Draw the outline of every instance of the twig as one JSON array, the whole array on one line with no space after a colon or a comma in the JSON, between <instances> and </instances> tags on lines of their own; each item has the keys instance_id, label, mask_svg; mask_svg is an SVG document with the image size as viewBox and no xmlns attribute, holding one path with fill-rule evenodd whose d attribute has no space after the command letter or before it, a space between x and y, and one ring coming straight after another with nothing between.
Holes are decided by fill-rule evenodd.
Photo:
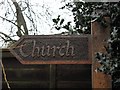
<instances>
[{"instance_id":1,"label":"twig","mask_svg":"<svg viewBox=\"0 0 120 90\"><path fill-rule=\"evenodd\" d=\"M25 31L20 28L22 27L20 27L10 20L7 19L1 16L0 17L1 18L13 24L19 28L20 30Z\"/></svg>"},{"instance_id":2,"label":"twig","mask_svg":"<svg viewBox=\"0 0 120 90\"><path fill-rule=\"evenodd\" d=\"M9 90L11 89L7 79L5 71L4 66L2 62L2 60L0 60L0 62L2 69L5 81Z\"/></svg>"},{"instance_id":3,"label":"twig","mask_svg":"<svg viewBox=\"0 0 120 90\"><path fill-rule=\"evenodd\" d=\"M7 38L9 38L9 40L5 40L1 35L0 36L4 41L16 41L14 40L9 36L4 33L0 32L0 35L1 34L5 36Z\"/></svg>"}]
</instances>

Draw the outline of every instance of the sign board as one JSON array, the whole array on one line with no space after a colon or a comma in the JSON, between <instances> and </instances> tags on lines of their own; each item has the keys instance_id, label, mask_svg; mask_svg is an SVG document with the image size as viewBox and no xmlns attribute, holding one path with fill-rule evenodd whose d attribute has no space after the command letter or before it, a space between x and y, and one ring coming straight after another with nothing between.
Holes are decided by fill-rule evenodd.
<instances>
[{"instance_id":1,"label":"sign board","mask_svg":"<svg viewBox=\"0 0 120 90\"><path fill-rule=\"evenodd\" d=\"M91 37L88 35L76 35L78 36L69 35L63 36L65 35L38 35L36 36L30 35L28 36L23 36L10 50L13 55L23 64L91 64Z\"/></svg>"}]
</instances>

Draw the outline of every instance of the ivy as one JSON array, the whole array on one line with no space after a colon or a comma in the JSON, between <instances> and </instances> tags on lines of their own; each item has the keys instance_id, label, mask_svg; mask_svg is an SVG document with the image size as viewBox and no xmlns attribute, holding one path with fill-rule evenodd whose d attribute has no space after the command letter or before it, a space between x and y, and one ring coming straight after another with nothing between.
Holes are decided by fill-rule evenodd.
<instances>
[{"instance_id":1,"label":"ivy","mask_svg":"<svg viewBox=\"0 0 120 90\"><path fill-rule=\"evenodd\" d=\"M112 78L113 88L120 87L120 2L72 2L74 3L69 3L64 5L64 6L60 9L69 8L73 14L74 21L73 21L75 24L71 30L70 27L71 23L69 22L63 25L63 23L57 24L59 23L55 23L55 27L59 27L55 29L61 30L59 29L64 28L70 32L74 32L78 34L84 33L85 34L90 34L91 32L91 20L97 20L103 28L106 28L108 25L106 21L105 21L103 17L108 16L106 17L110 17L111 23L111 32L110 30L111 35L107 43L108 43L108 46L104 48L106 48L107 53L102 53L100 52L96 53L96 59L101 65L101 66L97 68L97 70L104 73L112 76ZM63 18L62 20L59 20L59 22L62 22ZM69 33L72 34L74 33ZM57 21L57 18L56 19Z\"/></svg>"}]
</instances>

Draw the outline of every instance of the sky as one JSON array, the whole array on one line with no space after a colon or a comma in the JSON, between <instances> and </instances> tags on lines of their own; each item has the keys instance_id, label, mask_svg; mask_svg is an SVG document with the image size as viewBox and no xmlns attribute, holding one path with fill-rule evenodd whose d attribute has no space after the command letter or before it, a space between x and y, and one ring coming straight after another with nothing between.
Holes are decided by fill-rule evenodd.
<instances>
[{"instance_id":1,"label":"sky","mask_svg":"<svg viewBox=\"0 0 120 90\"><path fill-rule=\"evenodd\" d=\"M35 35L39 35L58 34L66 30L64 29L59 30L59 31L54 28L53 29L53 24L52 20L53 18L57 18L58 15L61 15L61 18L65 19L66 22L63 23L65 23L69 21L73 21L72 11L71 13L70 11L66 9L62 10L58 9L65 5L65 1L68 2L72 2L72 0L29 0L31 3L33 9L35 13L37 13L40 17L40 19L37 18L36 21L36 23L38 30L36 33L34 29L31 33L29 33L30 35L34 33L32 32L35 32ZM11 23L7 22L4 20L0 18L0 32L2 32L8 35L12 35L9 33L11 33L11 29L13 30L12 33L16 34L17 29L18 28L13 25L11 27ZM13 19L13 15L12 10L11 12L9 8L8 10L8 5L6 3L7 1L11 2L11 0L0 0L0 16L5 17L5 15L6 11L10 11L9 16L7 16L9 20ZM84 0L88 2L94 1L103 2L110 1L114 2L112 1L120 1L120 0ZM27 23L27 27L30 28L30 24L29 20L25 18ZM46 15L46 10L48 10L50 14L50 16L46 18L47 14ZM11 3L11 6L15 12L15 9L13 5ZM20 38L16 37L13 37L13 38L18 40ZM2 43L0 38L0 48L2 45ZM16 0L17 2L22 1L26 1L24 0ZM77 2L80 0L74 0ZM35 18L35 16L32 17ZM74 23L71 24L74 25ZM3 3L5 4L2 4ZM15 18L14 19L15 21Z\"/></svg>"},{"instance_id":2,"label":"sky","mask_svg":"<svg viewBox=\"0 0 120 90\"><path fill-rule=\"evenodd\" d=\"M36 12L40 12L45 13L44 9L45 10L44 8L40 9L42 8L38 9L40 8L36 7L37 3L38 5L42 5L45 4L45 7L49 8L50 11L52 16L50 18L51 20L47 21L50 22L52 25L53 23L51 23L51 22L52 18L54 18L58 16L56 15L62 14L62 18L63 16L66 20L70 20L70 16L67 14L69 14L67 10L66 11L64 10L65 11L58 9L64 5L65 4L61 3L61 0L30 0L33 6L34 4L34 7L33 7ZM46 34L59 33L57 32L59 31L55 30L51 32L50 27L49 27L45 24L41 26L44 26L39 28L42 29L40 31L41 33L39 34ZM4 25L3 23L0 19L0 24L1 22L0 27L2 27L2 29L0 31L3 31L4 28L4 30L9 28L8 26L8 28L4 26L8 25L7 26L9 25L5 23ZM5 13L6 9L4 8L0 8L2 13L0 13L1 16L5 16L3 14ZM11 16L11 19L13 15L10 16L9 14L9 19ZM9 1L11 0L7 0ZM18 1L20 0L16 0ZM38 26L40 26L39 24ZM3 0L0 0L1 1ZM40 11L37 11L38 10Z\"/></svg>"},{"instance_id":3,"label":"sky","mask_svg":"<svg viewBox=\"0 0 120 90\"><path fill-rule=\"evenodd\" d=\"M53 24L52 20L53 18L57 18L58 15L61 15L61 18L64 18L66 22L65 23L68 21L73 21L72 13L68 10L66 9L62 10L58 9L61 8L64 4L65 6L65 4L64 0L28 0L31 1L32 7L35 12L39 14L40 12L43 17L42 16L40 21L39 19L37 24L38 30L37 35L44 35L53 34L51 35L61 33L61 32L66 30L63 29L59 30L59 31L54 28L53 29ZM0 18L0 32L6 33L6 34L10 35L11 27L11 23L4 21L2 21L4 20ZM5 17L5 14L8 9L9 10L8 8L7 10L7 5L5 4L3 5L0 3L0 16ZM48 11L49 9L49 11L51 15L46 19L45 14L46 16L46 7ZM13 14L9 14L8 19L11 20L13 18ZM11 28L15 31L13 32L12 33L16 34L17 28L15 27L13 27ZM25 18L29 29L30 25L29 21ZM14 11L15 11L15 9L13 5L11 4ZM0 2L5 1L8 1L6 0L0 0ZM19 38L15 37L13 38L17 39ZM7 0L10 2L11 2L11 0ZM20 0L15 0L19 2ZM66 0L69 1L70 3L70 0ZM24 1L26 0L21 0L23 1ZM1 47L1 43L0 45Z\"/></svg>"}]
</instances>

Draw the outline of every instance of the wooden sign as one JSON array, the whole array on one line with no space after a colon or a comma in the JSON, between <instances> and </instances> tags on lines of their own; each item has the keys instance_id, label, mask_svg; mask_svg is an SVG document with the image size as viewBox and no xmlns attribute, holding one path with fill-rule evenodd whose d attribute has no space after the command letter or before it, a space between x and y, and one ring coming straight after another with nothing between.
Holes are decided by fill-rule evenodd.
<instances>
[{"instance_id":1,"label":"wooden sign","mask_svg":"<svg viewBox=\"0 0 120 90\"><path fill-rule=\"evenodd\" d=\"M29 35L31 36L23 36L10 50L13 55L23 64L91 64L91 37L88 35L82 35L72 36L66 35L68 36L58 35L45 35L35 36Z\"/></svg>"}]
</instances>

